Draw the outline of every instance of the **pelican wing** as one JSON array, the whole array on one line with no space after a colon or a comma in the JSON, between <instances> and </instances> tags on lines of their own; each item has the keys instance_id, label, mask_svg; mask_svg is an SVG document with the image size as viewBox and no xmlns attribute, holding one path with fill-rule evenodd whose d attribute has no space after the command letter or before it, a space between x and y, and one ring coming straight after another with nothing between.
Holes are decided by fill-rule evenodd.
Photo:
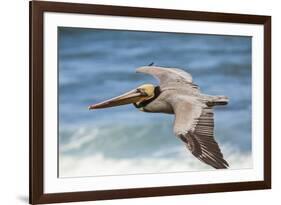
<instances>
[{"instance_id":1,"label":"pelican wing","mask_svg":"<svg viewBox=\"0 0 281 205\"><path fill-rule=\"evenodd\" d=\"M192 83L192 76L188 73L180 69L176 68L171 68L152 66L142 66L144 67L140 67L135 71L139 72L149 74L153 76L160 81L160 87L163 88L168 87L172 85L188 85L194 88L198 88L198 86Z\"/></svg>"},{"instance_id":2,"label":"pelican wing","mask_svg":"<svg viewBox=\"0 0 281 205\"><path fill-rule=\"evenodd\" d=\"M211 108L201 106L200 103L196 103L195 101L186 100L180 102L174 103L173 107L175 112L174 131L177 136L185 143L186 147L190 150L192 154L200 160L209 165L217 169L227 168L230 165L224 160L223 155L217 143L214 138L214 127L213 112Z\"/></svg>"}]
</instances>

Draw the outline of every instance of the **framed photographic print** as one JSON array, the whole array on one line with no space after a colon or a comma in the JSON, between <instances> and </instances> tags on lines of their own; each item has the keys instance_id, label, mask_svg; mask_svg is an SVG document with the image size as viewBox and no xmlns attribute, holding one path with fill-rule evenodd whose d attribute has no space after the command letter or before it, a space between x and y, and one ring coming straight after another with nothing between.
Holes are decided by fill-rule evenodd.
<instances>
[{"instance_id":1,"label":"framed photographic print","mask_svg":"<svg viewBox=\"0 0 281 205\"><path fill-rule=\"evenodd\" d=\"M30 203L34 204L142 197L262 189L271 189L271 16L266 16L141 8L68 3L30 1Z\"/></svg>"}]
</instances>

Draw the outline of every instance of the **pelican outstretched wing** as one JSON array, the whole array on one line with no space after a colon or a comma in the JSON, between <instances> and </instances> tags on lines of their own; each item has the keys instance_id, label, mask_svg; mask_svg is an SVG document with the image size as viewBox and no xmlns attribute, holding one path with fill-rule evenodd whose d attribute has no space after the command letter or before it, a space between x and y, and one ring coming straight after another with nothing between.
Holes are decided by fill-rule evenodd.
<instances>
[{"instance_id":1,"label":"pelican outstretched wing","mask_svg":"<svg viewBox=\"0 0 281 205\"><path fill-rule=\"evenodd\" d=\"M176 68L170 68L154 66L142 66L144 67L140 67L135 71L139 72L152 75L153 76L160 81L160 87L163 88L169 87L172 85L176 85L176 86L185 84L190 86L193 88L198 88L198 86L192 83L192 76L188 73L180 69Z\"/></svg>"},{"instance_id":2,"label":"pelican outstretched wing","mask_svg":"<svg viewBox=\"0 0 281 205\"><path fill-rule=\"evenodd\" d=\"M213 110L197 98L196 95L189 95L190 93L199 92L199 89L197 85L193 84L191 75L185 71L175 68L166 68L154 66L144 66L137 69L138 72L149 74L153 76L159 80L162 93L165 97L164 99L172 108L175 115L174 128L175 135L180 138L195 157L207 164L215 168L220 169L229 167L228 163L224 160L223 155L217 143L214 138L214 129Z\"/></svg>"},{"instance_id":3,"label":"pelican outstretched wing","mask_svg":"<svg viewBox=\"0 0 281 205\"><path fill-rule=\"evenodd\" d=\"M192 154L200 160L209 165L217 169L227 168L230 165L224 160L223 155L217 143L214 138L214 129L213 110L209 107L205 107L201 106L199 102L193 101L186 97L172 104L175 113L174 130L175 134L185 143L186 147L190 150Z\"/></svg>"}]
</instances>

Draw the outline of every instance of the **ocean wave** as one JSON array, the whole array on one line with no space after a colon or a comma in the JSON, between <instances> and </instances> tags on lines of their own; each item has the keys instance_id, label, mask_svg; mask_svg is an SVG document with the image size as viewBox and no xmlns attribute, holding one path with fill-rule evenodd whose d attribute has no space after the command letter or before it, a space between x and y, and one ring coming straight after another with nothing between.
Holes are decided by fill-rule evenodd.
<instances>
[{"instance_id":1,"label":"ocean wave","mask_svg":"<svg viewBox=\"0 0 281 205\"><path fill-rule=\"evenodd\" d=\"M69 124L60 124L59 128L60 150L61 154L68 153L92 154L101 153L108 157L118 158L141 157L155 154L156 152L164 150L164 154L157 156L168 157L174 156L176 153L171 150L175 147L182 147L181 141L176 138L173 133L173 124L174 116L170 115L140 112L132 106L129 107L123 107L124 110L116 109L93 112L85 111L85 121L81 122L81 116L79 121ZM237 111L229 110L223 109L215 109L215 132L216 140L220 143L230 143L243 150L251 150L251 115L243 110ZM239 120L232 120L234 119L241 119Z\"/></svg>"},{"instance_id":2,"label":"ocean wave","mask_svg":"<svg viewBox=\"0 0 281 205\"><path fill-rule=\"evenodd\" d=\"M60 172L60 176L67 177L130 174L147 173L157 173L191 171L206 170L210 170L209 166L205 165L195 158L186 148L181 141L176 138L172 132L172 117L167 118L159 117L152 115L146 115L146 121L139 120L137 124L132 120L128 119L118 123L112 123L107 120L103 122L101 121L97 124L76 128L75 126L62 129L60 133L59 160ZM251 139L245 134L248 127L243 128L243 124L228 120L230 123L226 126L216 126L215 134L217 140L226 159L230 164L230 169L242 169L251 167L251 148L246 146L251 144ZM236 115L231 116L239 119L242 112L237 112ZM225 117L217 119L220 125ZM221 112L220 115L227 115L227 113Z\"/></svg>"},{"instance_id":3,"label":"ocean wave","mask_svg":"<svg viewBox=\"0 0 281 205\"><path fill-rule=\"evenodd\" d=\"M122 122L114 123L114 117L112 117L112 123L107 120L103 123L100 121L88 126L77 128L60 129L60 143L59 150L61 154L71 154L71 155L79 153L81 155L98 154L100 153L107 157L116 158L124 158L141 157L154 154L160 150L172 149L180 144L175 138L172 133L171 124L170 120L166 119L156 123L152 123L153 119L147 118L146 122L141 120L137 123L132 123L134 120L129 120L123 119ZM159 157L163 157L172 155L172 152L166 151L165 156L158 154Z\"/></svg>"},{"instance_id":4,"label":"ocean wave","mask_svg":"<svg viewBox=\"0 0 281 205\"><path fill-rule=\"evenodd\" d=\"M181 148L178 152L178 156L174 158L160 158L153 156L140 158L120 159L108 158L101 154L90 155L81 157L77 156L60 155L59 162L59 177L79 177L94 176L117 175L140 174L165 173L174 172L182 172L197 171L214 170L211 167L201 162L189 153L187 149ZM234 148L228 145L221 146L225 154L225 159L229 162L230 166L229 169L247 169L252 168L252 157L250 153L246 152L241 152Z\"/></svg>"}]
</instances>

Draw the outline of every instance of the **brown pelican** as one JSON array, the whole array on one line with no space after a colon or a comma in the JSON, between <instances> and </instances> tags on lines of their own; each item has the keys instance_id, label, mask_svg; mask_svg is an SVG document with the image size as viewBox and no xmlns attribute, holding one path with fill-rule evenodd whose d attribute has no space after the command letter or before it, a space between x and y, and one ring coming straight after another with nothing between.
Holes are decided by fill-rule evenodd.
<instances>
[{"instance_id":1,"label":"brown pelican","mask_svg":"<svg viewBox=\"0 0 281 205\"><path fill-rule=\"evenodd\" d=\"M147 112L175 114L174 127L174 132L177 137L181 139L194 156L205 163L217 169L227 168L229 165L223 157L223 155L217 143L214 138L214 129L213 106L218 105L226 105L229 99L225 96L214 96L206 95L200 92L199 87L192 82L192 77L189 73L177 68L171 68L152 66L145 66L137 68L137 72L148 74L153 76L160 81L160 86L155 86L151 84L144 84L133 90L117 97L105 101L100 103L89 106L89 109L97 109L123 105L133 103L135 107L142 111Z\"/></svg>"}]
</instances>

